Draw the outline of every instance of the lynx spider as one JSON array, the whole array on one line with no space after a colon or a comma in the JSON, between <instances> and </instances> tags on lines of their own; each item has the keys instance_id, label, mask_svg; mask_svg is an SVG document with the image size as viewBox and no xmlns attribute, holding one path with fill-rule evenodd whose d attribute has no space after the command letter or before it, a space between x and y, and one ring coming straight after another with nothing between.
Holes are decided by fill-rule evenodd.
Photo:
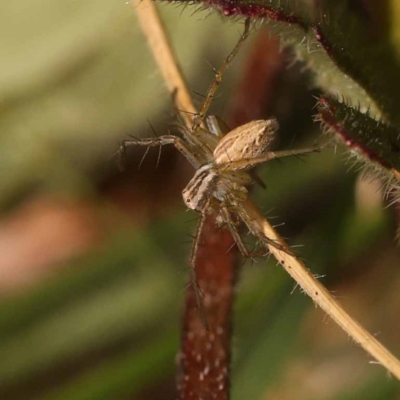
<instances>
[{"instance_id":1,"label":"lynx spider","mask_svg":"<svg viewBox=\"0 0 400 400\"><path fill-rule=\"evenodd\" d=\"M274 118L267 120L255 120L231 130L227 129L215 116L206 116L224 73L231 64L250 32L250 20L246 19L243 33L232 51L217 71L205 97L201 110L193 119L193 124L190 130L181 126L185 139L172 135L164 135L156 138L125 140L121 144L118 152L122 156L128 146L137 145L151 147L172 144L180 151L196 170L195 174L182 192L184 202L188 208L199 212L200 216L197 226L190 256L191 280L203 325L208 328L207 322L203 313L200 287L197 281L195 264L200 236L206 215L210 213L215 213L220 221L227 225L241 253L246 257L250 256L242 240L231 215L240 204L246 200L248 191L246 187L255 181L261 184L259 180L249 170L257 165L273 159L287 156L304 154L317 151L317 147L291 151L268 151L278 128L278 122ZM275 242L271 241L272 245L279 247Z\"/></svg>"}]
</instances>

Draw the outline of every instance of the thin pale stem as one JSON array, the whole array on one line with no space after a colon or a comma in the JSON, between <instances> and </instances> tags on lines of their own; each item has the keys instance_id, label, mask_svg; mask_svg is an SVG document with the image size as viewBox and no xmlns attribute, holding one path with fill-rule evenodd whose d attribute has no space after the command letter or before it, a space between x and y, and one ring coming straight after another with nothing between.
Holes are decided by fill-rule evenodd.
<instances>
[{"instance_id":1,"label":"thin pale stem","mask_svg":"<svg viewBox=\"0 0 400 400\"><path fill-rule=\"evenodd\" d=\"M253 234L263 241L268 249L274 256L280 264L292 277L309 297L322 309L357 343L362 347L377 361L389 371L397 378L400 379L400 363L398 359L373 336L369 333L345 311L342 307L332 296L329 292L312 274L301 260L291 255L289 247L265 218L260 211L251 201L247 201L244 205L245 214L240 214ZM265 241L265 237L280 244L284 249L284 251Z\"/></svg>"},{"instance_id":2,"label":"thin pale stem","mask_svg":"<svg viewBox=\"0 0 400 400\"><path fill-rule=\"evenodd\" d=\"M157 10L154 4L148 0L137 2L133 1L141 28L147 40L158 67L162 74L169 91L174 98L175 104L177 105L178 111L187 128L183 133L191 141L201 146L201 142L197 139L196 134L192 129L193 121L193 116L198 113L192 101L190 93L175 54L168 38Z\"/></svg>"}]
</instances>

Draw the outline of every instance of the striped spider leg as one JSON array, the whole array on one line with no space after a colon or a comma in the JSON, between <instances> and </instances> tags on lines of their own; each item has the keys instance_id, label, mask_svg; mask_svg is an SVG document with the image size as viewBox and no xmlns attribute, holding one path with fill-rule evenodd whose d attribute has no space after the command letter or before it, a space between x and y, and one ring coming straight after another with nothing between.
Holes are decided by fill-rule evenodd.
<instances>
[{"instance_id":1,"label":"striped spider leg","mask_svg":"<svg viewBox=\"0 0 400 400\"><path fill-rule=\"evenodd\" d=\"M212 82L208 90L201 108L198 114L194 117L192 129L193 131L197 131L197 130L202 124L207 115L210 106L221 82L224 74L232 63L234 59L239 52L241 47L250 34L250 18L246 18L244 26L245 24L244 30L242 34L234 48L225 60L221 65L219 69L215 71L215 74ZM211 128L211 132L216 133L212 130Z\"/></svg>"}]
</instances>

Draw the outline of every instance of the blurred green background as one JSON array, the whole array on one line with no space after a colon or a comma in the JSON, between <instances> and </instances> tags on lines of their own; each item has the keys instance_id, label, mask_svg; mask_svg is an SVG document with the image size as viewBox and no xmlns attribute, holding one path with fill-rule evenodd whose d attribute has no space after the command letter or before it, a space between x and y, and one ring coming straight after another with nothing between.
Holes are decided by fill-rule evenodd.
<instances>
[{"instance_id":1,"label":"blurred green background","mask_svg":"<svg viewBox=\"0 0 400 400\"><path fill-rule=\"evenodd\" d=\"M128 2L31 0L27 2L0 2L0 385L0 399L80 400L133 399L175 399L175 359L179 346L188 252L196 215L185 211L180 193L194 171L174 149L163 149L160 166L156 168L158 149L149 153L139 171L137 167L145 149L129 150L124 173L119 171L113 156L121 140L129 136L152 136L148 121L159 134L176 131L173 104L140 31L132 5ZM395 242L398 208L384 206L377 182L362 179L340 148L302 159L286 159L263 166L258 171L267 184L266 192L255 188L254 199L277 224L286 223L279 229L292 245L303 245L296 250L351 314L396 354L400 355L399 329L400 291L399 253ZM380 367L369 363L370 358L304 296L273 259L243 265L234 316L234 357L232 369L232 399L400 399L399 384ZM279 52L279 45L262 30L255 32L226 76L212 111L234 125L238 108L250 118L276 116L281 124L277 147L284 148L306 146L319 137L319 128L312 120L315 90L301 63L286 68L292 60L290 52ZM203 12L192 15L195 9L164 5L160 8L192 91L204 94L213 74L207 63L218 66L237 40L242 25L224 22L220 17ZM241 104L239 98L250 99L256 90L262 102ZM196 103L201 104L202 96L193 93ZM258 76L268 76L258 85Z\"/></svg>"}]
</instances>

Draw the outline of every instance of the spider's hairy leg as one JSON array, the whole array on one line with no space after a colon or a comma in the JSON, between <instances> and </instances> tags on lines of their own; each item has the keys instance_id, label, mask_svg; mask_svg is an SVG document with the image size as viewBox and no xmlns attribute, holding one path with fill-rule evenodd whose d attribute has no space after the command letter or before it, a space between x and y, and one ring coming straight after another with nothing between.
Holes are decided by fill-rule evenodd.
<instances>
[{"instance_id":1,"label":"spider's hairy leg","mask_svg":"<svg viewBox=\"0 0 400 400\"><path fill-rule=\"evenodd\" d=\"M262 242L266 244L274 247L279 250L296 257L292 252L278 242L271 239L266 236L259 230L258 226L246 212L244 207L238 207L236 211L240 218L246 225L252 234Z\"/></svg>"},{"instance_id":2,"label":"spider's hairy leg","mask_svg":"<svg viewBox=\"0 0 400 400\"><path fill-rule=\"evenodd\" d=\"M206 216L206 211L200 213L200 214L195 233L190 256L190 278L195 298L199 311L200 318L206 330L209 331L209 326L205 314L203 303L201 298L202 294L197 278L196 267L196 262L198 249L199 247L201 234L205 220Z\"/></svg>"},{"instance_id":3,"label":"spider's hairy leg","mask_svg":"<svg viewBox=\"0 0 400 400\"><path fill-rule=\"evenodd\" d=\"M123 159L127 148L131 146L145 146L149 148L152 147L161 146L170 144L174 145L196 169L202 162L199 154L195 151L180 138L176 136L172 135L165 135L159 137L143 139L135 138L137 139L129 139L123 140L117 152L119 165L123 164Z\"/></svg>"},{"instance_id":4,"label":"spider's hairy leg","mask_svg":"<svg viewBox=\"0 0 400 400\"><path fill-rule=\"evenodd\" d=\"M255 170L251 170L253 171L249 171L249 173L254 182L260 186L261 188L266 189L267 187L265 183L262 179L257 173Z\"/></svg>"},{"instance_id":5,"label":"spider's hairy leg","mask_svg":"<svg viewBox=\"0 0 400 400\"><path fill-rule=\"evenodd\" d=\"M275 159L283 158L289 156L304 155L312 153L319 152L325 148L330 147L330 143L326 145L321 145L308 148L301 149L295 150L286 150L273 152L273 151L268 152L264 155L252 158L244 158L241 160L233 161L221 164L220 163L220 167L222 167L226 170L231 170L233 171L238 170L249 169L254 167L265 162Z\"/></svg>"},{"instance_id":6,"label":"spider's hairy leg","mask_svg":"<svg viewBox=\"0 0 400 400\"><path fill-rule=\"evenodd\" d=\"M233 220L230 214L229 209L225 206L221 205L221 214L228 227L231 234L241 254L246 258L251 258L256 256L260 256L265 254L265 249L261 249L261 251L255 251L249 252L244 243L236 226L236 224Z\"/></svg>"},{"instance_id":7,"label":"spider's hairy leg","mask_svg":"<svg viewBox=\"0 0 400 400\"><path fill-rule=\"evenodd\" d=\"M213 81L210 86L208 90L204 101L200 111L198 115L194 119L193 125L192 129L195 131L201 126L214 97L217 90L221 82L222 77L231 64L238 53L242 45L249 35L250 31L250 18L246 18L244 31L238 41L236 45L232 51L220 67L216 72Z\"/></svg>"}]
</instances>

